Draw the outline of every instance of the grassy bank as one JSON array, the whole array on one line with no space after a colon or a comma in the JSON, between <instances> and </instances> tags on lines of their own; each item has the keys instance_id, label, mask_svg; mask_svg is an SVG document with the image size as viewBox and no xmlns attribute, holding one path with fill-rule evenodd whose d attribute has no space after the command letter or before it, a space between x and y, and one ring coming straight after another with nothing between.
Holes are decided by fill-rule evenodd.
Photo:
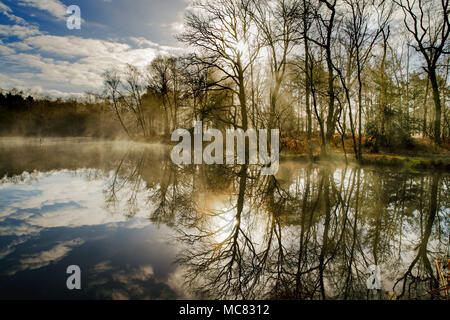
<instances>
[{"instance_id":1,"label":"grassy bank","mask_svg":"<svg viewBox=\"0 0 450 320\"><path fill-rule=\"evenodd\" d=\"M428 139L416 138L411 138L411 143L407 146L399 146L387 148L377 153L373 152L367 138L363 138L365 145L363 152L363 159L361 165L366 166L387 167L411 171L420 171L437 170L450 172L450 141L444 141L442 145L438 146ZM336 136L332 142L330 154L324 159L320 157L320 143L318 137L313 137L311 145L314 162L329 161L356 163L351 139L344 139L345 150L344 154L340 137ZM286 138L282 139L282 158L287 160L294 159L302 161L309 161L308 151L309 145L306 140L306 137L301 136L297 138Z\"/></svg>"},{"instance_id":2,"label":"grassy bank","mask_svg":"<svg viewBox=\"0 0 450 320\"><path fill-rule=\"evenodd\" d=\"M446 156L420 157L405 156L401 156L378 154L366 154L363 158L362 164L382 167L386 167L386 166L405 169L414 171L433 170L440 170L450 172L450 157Z\"/></svg>"}]
</instances>

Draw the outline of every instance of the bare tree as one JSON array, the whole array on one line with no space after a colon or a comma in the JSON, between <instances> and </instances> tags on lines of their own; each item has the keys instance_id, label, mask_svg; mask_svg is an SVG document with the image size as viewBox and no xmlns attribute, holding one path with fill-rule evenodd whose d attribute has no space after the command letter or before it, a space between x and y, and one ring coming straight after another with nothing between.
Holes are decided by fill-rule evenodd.
<instances>
[{"instance_id":1,"label":"bare tree","mask_svg":"<svg viewBox=\"0 0 450 320\"><path fill-rule=\"evenodd\" d=\"M259 1L253 0L253 9L250 13L254 20L257 27L261 32L264 44L269 56L269 63L271 75L270 83L269 104L269 128L279 127L279 122L277 125L277 103L285 76L288 56L295 47L298 27L297 19L300 2L296 0L277 0L269 4L268 1Z\"/></svg>"},{"instance_id":2,"label":"bare tree","mask_svg":"<svg viewBox=\"0 0 450 320\"><path fill-rule=\"evenodd\" d=\"M125 80L124 87L126 93L122 95L123 102L125 103L129 110L131 110L134 115L139 126L141 127L144 138L148 135L146 122L143 110L142 100L142 96L144 92L144 87L142 75L138 68L132 65L128 64L125 73Z\"/></svg>"},{"instance_id":3,"label":"bare tree","mask_svg":"<svg viewBox=\"0 0 450 320\"><path fill-rule=\"evenodd\" d=\"M335 109L335 102L336 98L335 87L335 81L334 66L332 50L333 42L335 38L335 33L338 22L337 19L337 1L318 0L321 5L317 7L315 12L317 29L319 36L318 40L312 37L308 39L325 51L325 56L328 74L328 108L326 122L326 130L325 139L322 143L322 154L325 154L335 131L335 125L338 114Z\"/></svg>"},{"instance_id":4,"label":"bare tree","mask_svg":"<svg viewBox=\"0 0 450 320\"><path fill-rule=\"evenodd\" d=\"M412 35L415 41L414 49L422 54L426 62L426 67L424 68L428 75L432 87L435 110L434 133L434 140L438 145L441 141L441 127L442 107L439 86L437 76L438 62L442 55L449 54L449 43L447 42L450 32L450 25L449 16L450 12L449 5L449 0L432 1L430 0L393 0L402 9L404 16L404 24L406 28Z\"/></svg>"},{"instance_id":5,"label":"bare tree","mask_svg":"<svg viewBox=\"0 0 450 320\"><path fill-rule=\"evenodd\" d=\"M258 56L262 44L258 42L257 29L252 21L250 10L251 0L200 0L194 2L194 10L187 13L185 25L186 30L178 39L200 50L201 54L195 55L196 63L219 69L222 75L215 83L213 87L224 90L229 90L238 96L240 106L241 128L247 131L248 125L247 94L246 79L251 66Z\"/></svg>"},{"instance_id":6,"label":"bare tree","mask_svg":"<svg viewBox=\"0 0 450 320\"><path fill-rule=\"evenodd\" d=\"M183 79L180 68L179 58L171 57L159 57L154 59L148 67L147 82L149 88L153 90L161 100L164 111L165 130L165 134L169 135L170 131L177 129L178 119L178 114L180 107L181 84Z\"/></svg>"},{"instance_id":7,"label":"bare tree","mask_svg":"<svg viewBox=\"0 0 450 320\"><path fill-rule=\"evenodd\" d=\"M129 137L131 137L131 130L125 120L125 116L127 113L131 113L144 138L148 136L147 126L142 102L142 98L145 88L143 84L143 79L141 74L137 67L128 64L126 67L123 78L121 76L119 70L114 68L105 72L103 75L106 92L108 96L111 100L114 111L119 121Z\"/></svg>"},{"instance_id":8,"label":"bare tree","mask_svg":"<svg viewBox=\"0 0 450 320\"><path fill-rule=\"evenodd\" d=\"M361 1L351 0L344 0L350 11L349 19L346 22L346 26L345 31L350 40L350 44L354 50L356 66L356 74L358 86L357 96L358 112L358 146L356 156L358 160L362 160L362 125L363 104L362 97L363 89L362 72L369 59L375 43L381 33L385 30L387 22L390 16L390 11L386 13L382 14L382 18L378 20L376 28L370 27L371 23L370 18L372 16L369 9L375 9L368 0Z\"/></svg>"},{"instance_id":9,"label":"bare tree","mask_svg":"<svg viewBox=\"0 0 450 320\"><path fill-rule=\"evenodd\" d=\"M312 145L311 141L312 137L312 122L311 99L311 86L312 76L310 72L310 55L308 35L311 25L312 11L310 2L306 0L303 0L303 6L301 14L301 21L302 25L301 30L302 37L304 44L305 64L304 71L306 80L305 87L305 103L307 118L307 131L308 151L310 159L314 158L313 157Z\"/></svg>"},{"instance_id":10,"label":"bare tree","mask_svg":"<svg viewBox=\"0 0 450 320\"><path fill-rule=\"evenodd\" d=\"M107 96L111 99L114 112L122 127L126 133L129 138L131 138L130 132L124 122L122 114L122 110L121 105L119 100L120 98L120 90L121 80L117 70L107 70L103 75L104 80L104 84Z\"/></svg>"}]
</instances>

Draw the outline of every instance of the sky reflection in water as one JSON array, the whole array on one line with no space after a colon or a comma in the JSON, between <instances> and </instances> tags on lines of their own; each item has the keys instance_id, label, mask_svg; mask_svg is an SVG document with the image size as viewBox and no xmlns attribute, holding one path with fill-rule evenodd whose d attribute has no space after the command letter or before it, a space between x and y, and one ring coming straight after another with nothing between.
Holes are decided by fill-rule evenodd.
<instances>
[{"instance_id":1,"label":"sky reflection in water","mask_svg":"<svg viewBox=\"0 0 450 320\"><path fill-rule=\"evenodd\" d=\"M19 297L42 298L172 299L180 297L175 278L176 266L172 264L176 254L176 249L166 243L171 230L163 225L157 227L148 220L148 214L142 211L131 219L119 213L124 208L115 208L115 213L105 206L104 191L110 179L87 179L92 173L92 170L60 171L43 174L24 175L26 182L15 184L5 182L0 187L0 224L0 285L0 296L4 298ZM82 271L83 287L82 292L70 292L65 287L65 268L72 264L80 265Z\"/></svg>"},{"instance_id":2,"label":"sky reflection in water","mask_svg":"<svg viewBox=\"0 0 450 320\"><path fill-rule=\"evenodd\" d=\"M433 283L429 276L436 260L445 257L448 249L449 177L444 174L423 175L342 167L309 167L297 162L283 162L276 178L259 176L259 169L236 167L176 167L166 158L167 151L163 147L79 141L47 141L43 145L28 141L5 140L0 143L0 188L0 298L170 299L201 298L364 299L368 298L365 285L367 265L376 264L381 266L384 291L395 291L400 298L423 296ZM82 269L82 291L69 291L66 287L66 268L74 263ZM378 298L386 298L383 292Z\"/></svg>"}]
</instances>

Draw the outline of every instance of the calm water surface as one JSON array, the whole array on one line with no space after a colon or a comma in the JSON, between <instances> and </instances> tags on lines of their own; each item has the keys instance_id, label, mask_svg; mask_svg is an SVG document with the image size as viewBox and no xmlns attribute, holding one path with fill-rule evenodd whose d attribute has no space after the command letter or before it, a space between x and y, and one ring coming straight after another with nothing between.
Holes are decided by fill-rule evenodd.
<instances>
[{"instance_id":1,"label":"calm water surface","mask_svg":"<svg viewBox=\"0 0 450 320\"><path fill-rule=\"evenodd\" d=\"M449 249L450 175L435 173L419 174L377 169L361 169L338 164L308 166L302 162L283 161L276 177L259 175L259 168L242 166L200 166L178 167L171 163L168 147L116 142L98 142L80 139L39 140L1 139L0 144L0 298L127 299L224 299L387 299L392 291L401 299L428 298L427 291L440 286L434 279L436 261L447 257ZM69 291L66 287L66 267L77 264L82 269L82 291ZM366 282L369 265L379 265L383 290L368 293Z\"/></svg>"}]
</instances>

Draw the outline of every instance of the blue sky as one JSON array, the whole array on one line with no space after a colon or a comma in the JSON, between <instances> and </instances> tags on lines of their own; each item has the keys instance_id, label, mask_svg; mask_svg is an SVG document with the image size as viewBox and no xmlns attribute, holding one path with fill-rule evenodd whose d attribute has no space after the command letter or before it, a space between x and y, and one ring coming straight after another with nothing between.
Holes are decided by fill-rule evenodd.
<instances>
[{"instance_id":1,"label":"blue sky","mask_svg":"<svg viewBox=\"0 0 450 320\"><path fill-rule=\"evenodd\" d=\"M102 84L101 74L109 67L129 63L139 66L146 66L156 55L180 52L180 45L173 36L181 30L185 10L189 4L188 0L0 0L0 88L5 89L17 88L23 90L30 90L40 94L64 97L89 91L100 91ZM81 10L82 23L81 30L70 30L66 27L67 9L69 5L78 5Z\"/></svg>"}]
</instances>

